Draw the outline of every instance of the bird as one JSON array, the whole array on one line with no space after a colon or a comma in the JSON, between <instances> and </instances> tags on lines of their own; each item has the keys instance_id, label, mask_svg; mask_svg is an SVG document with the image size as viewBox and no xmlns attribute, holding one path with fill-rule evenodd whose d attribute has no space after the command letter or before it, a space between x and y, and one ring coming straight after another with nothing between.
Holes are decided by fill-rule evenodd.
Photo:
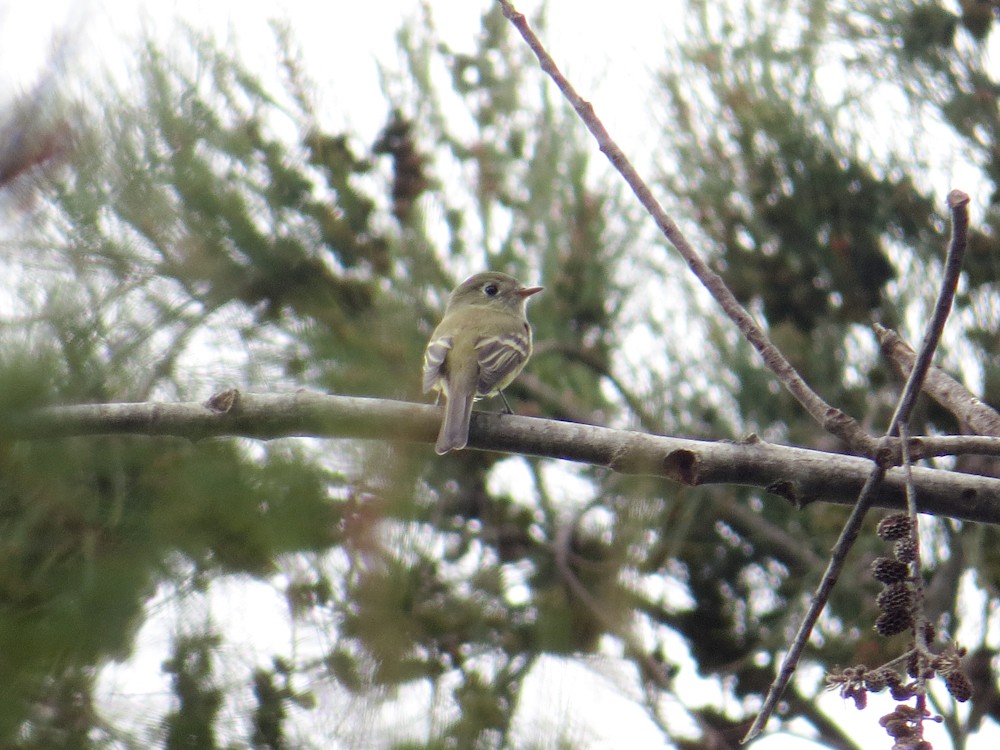
<instances>
[{"instance_id":1,"label":"bird","mask_svg":"<svg viewBox=\"0 0 1000 750\"><path fill-rule=\"evenodd\" d=\"M449 298L443 318L432 334L424 354L422 392L437 391L438 401L443 394L446 400L444 416L435 447L439 455L466 448L473 401L500 394L509 414L510 408L502 392L521 372L532 352L532 331L526 316L526 304L529 298L544 289L540 286L525 286L512 276L499 272L489 271L473 275L454 289Z\"/></svg>"}]
</instances>

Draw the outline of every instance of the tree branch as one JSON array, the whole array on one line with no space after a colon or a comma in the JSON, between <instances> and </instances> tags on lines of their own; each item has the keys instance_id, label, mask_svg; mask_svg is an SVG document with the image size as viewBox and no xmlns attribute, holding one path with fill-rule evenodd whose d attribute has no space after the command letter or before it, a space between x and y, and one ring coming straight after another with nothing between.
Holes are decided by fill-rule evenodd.
<instances>
[{"instance_id":1,"label":"tree branch","mask_svg":"<svg viewBox=\"0 0 1000 750\"><path fill-rule=\"evenodd\" d=\"M937 436L926 436L910 437L907 444L911 460L916 460L938 456L981 455L986 456L1000 456L1000 437L995 436L967 435L939 435ZM894 461L898 466L902 461Z\"/></svg>"},{"instance_id":2,"label":"tree branch","mask_svg":"<svg viewBox=\"0 0 1000 750\"><path fill-rule=\"evenodd\" d=\"M936 349L952 307L967 244L969 217L968 212L969 196L962 191L952 190L947 197L952 219L952 234L946 258L945 267L940 290L931 319L927 323L925 334L887 432L889 436L898 434L900 424L908 420L931 365Z\"/></svg>"},{"instance_id":3,"label":"tree branch","mask_svg":"<svg viewBox=\"0 0 1000 750\"><path fill-rule=\"evenodd\" d=\"M550 76L595 138L601 150L626 181L642 205L652 217L663 234L679 252L693 272L760 355L767 366L814 419L826 430L844 441L852 451L862 455L874 456L877 441L863 430L854 419L828 404L808 386L784 355L778 350L727 286L721 277L704 261L656 199L648 186L598 118L591 104L580 96L561 72L527 22L525 16L517 11L508 0L499 0L503 14L514 25L538 59L542 70Z\"/></svg>"},{"instance_id":4,"label":"tree branch","mask_svg":"<svg viewBox=\"0 0 1000 750\"><path fill-rule=\"evenodd\" d=\"M520 416L473 412L469 448L518 453L574 461L608 468L623 474L658 476L689 486L712 484L735 484L760 488L802 507L814 501L853 505L871 469L871 461L859 457L769 444L754 438L737 443L691 440ZM284 395L254 395L233 390L214 395L207 403L125 403L55 406L4 415L0 420L0 439L38 439L88 435L124 435L173 436L195 440L212 437L241 436L266 440L298 436L434 443L440 423L441 408L429 405L377 399L334 396L305 391ZM921 512L1000 525L1000 480L942 470L913 468ZM901 470L891 468L874 500L878 507L905 509L905 485Z\"/></svg>"},{"instance_id":5,"label":"tree branch","mask_svg":"<svg viewBox=\"0 0 1000 750\"><path fill-rule=\"evenodd\" d=\"M922 390L951 413L977 435L987 435L1000 436L1000 414L977 398L959 382L937 367L931 367L927 374ZM894 331L875 324L874 329L883 353L895 366L897 370L904 378L908 376L916 359L916 352ZM920 457L919 451L914 451L911 446L911 452L914 458Z\"/></svg>"},{"instance_id":6,"label":"tree branch","mask_svg":"<svg viewBox=\"0 0 1000 750\"><path fill-rule=\"evenodd\" d=\"M832 551L827 568L777 675L753 724L743 739L744 744L760 734L794 672L812 631L829 598L843 568L848 554L857 538L867 511L875 504L887 472L888 448L881 448L878 457ZM926 376L951 309L967 244L969 195L954 189L947 195L952 217L952 235L947 254L944 273L932 317L928 322L922 343L886 433L886 439L898 434L901 425L907 423Z\"/></svg>"}]
</instances>

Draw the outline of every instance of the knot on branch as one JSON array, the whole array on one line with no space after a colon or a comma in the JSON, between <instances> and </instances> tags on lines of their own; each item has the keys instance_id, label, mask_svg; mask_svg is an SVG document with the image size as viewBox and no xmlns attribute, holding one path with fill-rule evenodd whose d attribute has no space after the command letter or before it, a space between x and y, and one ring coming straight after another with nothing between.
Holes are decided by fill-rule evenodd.
<instances>
[{"instance_id":1,"label":"knot on branch","mask_svg":"<svg viewBox=\"0 0 1000 750\"><path fill-rule=\"evenodd\" d=\"M780 480L767 485L764 489L768 492L788 500L796 509L800 510L817 499L816 497L807 493L803 492L798 483L788 480Z\"/></svg>"},{"instance_id":2,"label":"knot on branch","mask_svg":"<svg viewBox=\"0 0 1000 750\"><path fill-rule=\"evenodd\" d=\"M674 480L689 486L694 486L700 484L699 458L693 450L679 449L670 452L663 460L663 469L668 476Z\"/></svg>"},{"instance_id":3,"label":"knot on branch","mask_svg":"<svg viewBox=\"0 0 1000 750\"><path fill-rule=\"evenodd\" d=\"M205 407L214 412L219 413L229 413L239 407L240 391L234 387L214 394L204 403Z\"/></svg>"},{"instance_id":4,"label":"knot on branch","mask_svg":"<svg viewBox=\"0 0 1000 750\"><path fill-rule=\"evenodd\" d=\"M880 467L889 468L902 464L902 453L901 442L899 438L884 436L877 441L876 448L872 458Z\"/></svg>"},{"instance_id":5,"label":"knot on branch","mask_svg":"<svg viewBox=\"0 0 1000 750\"><path fill-rule=\"evenodd\" d=\"M856 420L839 409L831 407L826 410L823 420L823 428L828 432L840 438L858 455L872 456L875 450L875 440L861 429Z\"/></svg>"}]
</instances>

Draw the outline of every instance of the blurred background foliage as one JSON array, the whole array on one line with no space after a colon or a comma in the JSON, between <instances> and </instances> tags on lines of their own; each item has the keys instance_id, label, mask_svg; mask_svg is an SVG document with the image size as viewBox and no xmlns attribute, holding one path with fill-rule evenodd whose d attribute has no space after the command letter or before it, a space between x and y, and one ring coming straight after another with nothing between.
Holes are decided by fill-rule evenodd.
<instances>
[{"instance_id":1,"label":"blurred background foliage","mask_svg":"<svg viewBox=\"0 0 1000 750\"><path fill-rule=\"evenodd\" d=\"M80 438L0 444L0 746L13 748L378 746L399 748L588 746L585 716L566 715L550 737L524 730L522 688L543 662L568 658L613 677L673 747L736 747L820 573L845 511L817 504L802 511L748 488L688 488L581 467L470 451L438 459L428 446L282 441ZM521 413L711 439L735 439L752 431L781 442L838 450L774 381L648 225L498 10L484 3L481 33L460 51L441 41L427 15L408 19L397 37L403 66L386 74L386 121L380 134L329 132L317 114L317 91L294 53L294 33L278 25L284 84L271 91L249 65L194 28L169 43L148 38L137 51L131 86L96 80L85 102L48 81L7 108L0 120L0 179L6 228L0 256L10 296L0 332L0 406L207 397L225 386L272 392L304 387L334 393L417 399L422 348L454 283L487 266L547 286L531 307L537 355L509 393ZM876 432L884 429L899 385L877 354L870 321L898 327L915 341L935 290L947 236L944 193L954 159L978 166L984 180L966 270L941 360L989 402L998 405L998 86L986 59L996 15L987 3L735 2L724 5L688 0L665 55L649 117L663 123L650 163L669 208L815 389ZM962 613L959 590L978 590L984 612L997 610L997 531L939 519L926 522L930 606L947 638L969 617L979 628L964 632L981 665L972 711L959 715L946 698L935 703L957 748L998 711L995 646L979 613ZM193 603L233 579L279 588L293 626L313 635L308 646L261 657L241 682L219 675L228 637ZM869 533L858 544L807 657L824 668L898 656L873 630L877 586L866 573L881 544ZM177 601L180 621L162 668L171 694L125 718L109 716L99 691L101 667L132 654L137 633L166 591ZM789 689L782 725L831 749L862 746L817 703L822 686L804 678ZM423 718L406 727L376 720L380 707L404 704ZM949 415L924 407L917 430L960 432ZM696 677L714 680L721 704L693 696ZM990 461L955 467L993 474Z\"/></svg>"}]
</instances>

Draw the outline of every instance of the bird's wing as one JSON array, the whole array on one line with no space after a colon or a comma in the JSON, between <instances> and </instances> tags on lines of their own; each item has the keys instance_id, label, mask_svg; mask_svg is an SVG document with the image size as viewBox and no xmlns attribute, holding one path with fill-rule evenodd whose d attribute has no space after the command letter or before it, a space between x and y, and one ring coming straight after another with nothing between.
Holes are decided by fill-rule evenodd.
<instances>
[{"instance_id":1,"label":"bird's wing","mask_svg":"<svg viewBox=\"0 0 1000 750\"><path fill-rule=\"evenodd\" d=\"M438 387L440 381L444 381L444 374L443 369L448 352L452 349L453 342L452 336L434 338L425 349L422 386L424 394Z\"/></svg>"},{"instance_id":2,"label":"bird's wing","mask_svg":"<svg viewBox=\"0 0 1000 750\"><path fill-rule=\"evenodd\" d=\"M476 392L482 395L491 395L507 386L511 380L522 368L530 353L530 341L523 333L505 334L483 338L476 345L477 357L480 369Z\"/></svg>"}]
</instances>

